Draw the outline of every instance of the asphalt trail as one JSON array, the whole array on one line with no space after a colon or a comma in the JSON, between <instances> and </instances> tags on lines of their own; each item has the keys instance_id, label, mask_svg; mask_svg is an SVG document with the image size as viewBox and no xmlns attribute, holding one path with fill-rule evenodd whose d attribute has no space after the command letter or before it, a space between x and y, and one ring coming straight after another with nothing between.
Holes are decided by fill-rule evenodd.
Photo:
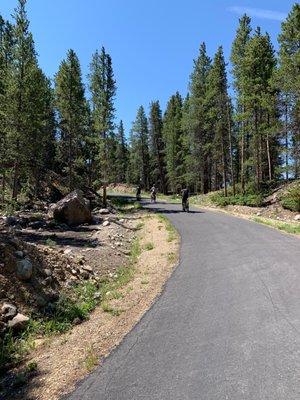
<instances>
[{"instance_id":1,"label":"asphalt trail","mask_svg":"<svg viewBox=\"0 0 300 400\"><path fill-rule=\"evenodd\" d=\"M300 400L300 240L265 226L225 214L198 210L188 214L180 212L180 205L157 204L157 208L167 216L179 231L182 238L180 264L168 282L162 295L120 345L95 372L82 382L68 399L73 400L248 400Z\"/></svg>"}]
</instances>

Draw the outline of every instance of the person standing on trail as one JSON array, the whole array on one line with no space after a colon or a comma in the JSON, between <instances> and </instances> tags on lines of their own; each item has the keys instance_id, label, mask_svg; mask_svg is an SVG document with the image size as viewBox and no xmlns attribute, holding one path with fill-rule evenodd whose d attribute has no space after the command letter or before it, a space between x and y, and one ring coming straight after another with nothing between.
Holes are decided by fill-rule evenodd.
<instances>
[{"instance_id":1,"label":"person standing on trail","mask_svg":"<svg viewBox=\"0 0 300 400\"><path fill-rule=\"evenodd\" d=\"M138 185L136 191L136 197L137 201L140 201L141 199L141 187L142 186Z\"/></svg>"},{"instance_id":2,"label":"person standing on trail","mask_svg":"<svg viewBox=\"0 0 300 400\"><path fill-rule=\"evenodd\" d=\"M187 208L188 209L189 190L188 188L184 188L181 192L182 200L182 205L184 212Z\"/></svg>"},{"instance_id":3,"label":"person standing on trail","mask_svg":"<svg viewBox=\"0 0 300 400\"><path fill-rule=\"evenodd\" d=\"M155 202L156 200L157 189L156 188L154 184L150 190L151 196L151 201Z\"/></svg>"}]
</instances>

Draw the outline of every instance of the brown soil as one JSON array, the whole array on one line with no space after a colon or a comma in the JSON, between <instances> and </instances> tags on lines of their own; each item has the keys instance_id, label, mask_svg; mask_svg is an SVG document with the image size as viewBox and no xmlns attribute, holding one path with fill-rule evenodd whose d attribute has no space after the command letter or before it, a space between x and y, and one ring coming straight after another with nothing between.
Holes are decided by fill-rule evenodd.
<instances>
[{"instance_id":1,"label":"brown soil","mask_svg":"<svg viewBox=\"0 0 300 400\"><path fill-rule=\"evenodd\" d=\"M143 217L144 226L138 233L142 250L135 267L134 277L128 284L119 290L123 297L109 301L109 306L122 311L119 316L114 316L104 311L100 306L92 313L89 320L75 327L67 333L45 340L37 341L36 348L31 354L27 362L33 361L37 363L38 371L26 388L26 392L22 391L13 396L14 400L20 399L49 400L59 399L61 395L70 392L74 387L75 383L86 375L107 356L110 352L134 326L160 293L176 262L178 251L178 239L168 242L168 233L163 222L155 216ZM120 248L113 245L112 238L110 244L106 242L97 253L90 253L87 258L91 264L101 255L105 258L105 263L101 262L99 268L103 269L106 261L110 267L104 267L112 270L119 262ZM96 231L91 233L92 237L98 240L100 236L103 244L104 231L100 229L100 234ZM108 239L115 235L112 229L106 229L105 235ZM139 220L133 220L130 226L138 224ZM73 245L74 254L79 250ZM147 250L150 242L153 249ZM124 241L128 240L127 236Z\"/></svg>"},{"instance_id":2,"label":"brown soil","mask_svg":"<svg viewBox=\"0 0 300 400\"><path fill-rule=\"evenodd\" d=\"M107 187L107 191L110 192L114 193L118 193L122 194L135 193L136 188L134 186L126 184L119 183L117 184L111 184Z\"/></svg>"},{"instance_id":3,"label":"brown soil","mask_svg":"<svg viewBox=\"0 0 300 400\"><path fill-rule=\"evenodd\" d=\"M288 210L283 208L279 203L275 203L268 206L262 207L254 207L234 205L229 205L225 207L219 207L211 205L212 206L206 207L216 210L220 210L231 213L237 215L247 217L253 217L258 216L284 222L297 223L294 219L299 213Z\"/></svg>"},{"instance_id":4,"label":"brown soil","mask_svg":"<svg viewBox=\"0 0 300 400\"><path fill-rule=\"evenodd\" d=\"M264 207L257 207L235 206L230 206L226 207L229 211L237 213L251 216L255 216L257 215L265 218L269 218L289 222L295 222L294 219L298 213L288 210L284 209L283 207L278 204L274 204Z\"/></svg>"}]
</instances>

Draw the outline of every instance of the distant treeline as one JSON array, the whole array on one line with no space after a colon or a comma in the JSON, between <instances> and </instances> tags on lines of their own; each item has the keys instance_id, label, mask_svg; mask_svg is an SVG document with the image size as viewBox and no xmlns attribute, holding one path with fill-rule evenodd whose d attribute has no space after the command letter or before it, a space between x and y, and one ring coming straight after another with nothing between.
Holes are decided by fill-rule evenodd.
<instances>
[{"instance_id":1,"label":"distant treeline","mask_svg":"<svg viewBox=\"0 0 300 400\"><path fill-rule=\"evenodd\" d=\"M188 93L184 98L177 92L171 96L163 114L158 101L152 101L148 116L143 106L139 108L128 139L125 135L122 121L116 126L114 104L116 89L111 57L103 47L92 55L88 77L88 88L84 87L79 60L75 52L70 49L60 65L53 84L40 68L25 8L27 0L19 0L11 23L0 16L0 156L1 201L17 200L19 194L34 198L43 195L42 184L51 170L63 176L70 190L76 187L91 186L97 187L103 182L126 182L130 184L141 184L145 190L155 183L164 193L177 191L186 184L194 191L204 193L221 188L232 192L259 191L274 180L300 177L300 4L295 4L282 26L278 39L281 50L276 55L269 36L258 27L252 31L250 18L245 14L241 19L232 45L231 58L231 72L233 76L234 97L229 96L226 66L222 48L218 48L212 60L207 53L205 43L201 44L199 54L190 77Z\"/></svg>"}]
</instances>

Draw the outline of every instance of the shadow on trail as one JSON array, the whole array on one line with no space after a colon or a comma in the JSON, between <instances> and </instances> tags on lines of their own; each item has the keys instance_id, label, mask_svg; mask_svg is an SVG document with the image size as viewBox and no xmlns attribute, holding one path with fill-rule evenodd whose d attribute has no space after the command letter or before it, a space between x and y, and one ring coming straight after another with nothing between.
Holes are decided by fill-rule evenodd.
<instances>
[{"instance_id":1,"label":"shadow on trail","mask_svg":"<svg viewBox=\"0 0 300 400\"><path fill-rule=\"evenodd\" d=\"M144 201L141 203L143 207L144 208L150 211L155 212L166 214L177 214L181 213L184 214L202 214L205 212L198 210L191 210L187 212L182 211L182 207L181 204L177 204L165 203L158 202L154 203ZM176 206L176 208L171 208L173 209L162 207L167 204L171 204L172 206Z\"/></svg>"},{"instance_id":2,"label":"shadow on trail","mask_svg":"<svg viewBox=\"0 0 300 400\"><path fill-rule=\"evenodd\" d=\"M150 211L155 212L166 214L172 214L183 213L181 203L170 203L162 201L156 201L155 203L151 202L150 197L142 197L141 201L137 201L143 206L143 208ZM122 202L132 203L137 202L136 196L132 195L122 194L108 194L110 199L118 200ZM198 210L190 210L187 214L202 214L205 212ZM170 208L166 208L163 206L171 206L175 207L171 209Z\"/></svg>"}]
</instances>

